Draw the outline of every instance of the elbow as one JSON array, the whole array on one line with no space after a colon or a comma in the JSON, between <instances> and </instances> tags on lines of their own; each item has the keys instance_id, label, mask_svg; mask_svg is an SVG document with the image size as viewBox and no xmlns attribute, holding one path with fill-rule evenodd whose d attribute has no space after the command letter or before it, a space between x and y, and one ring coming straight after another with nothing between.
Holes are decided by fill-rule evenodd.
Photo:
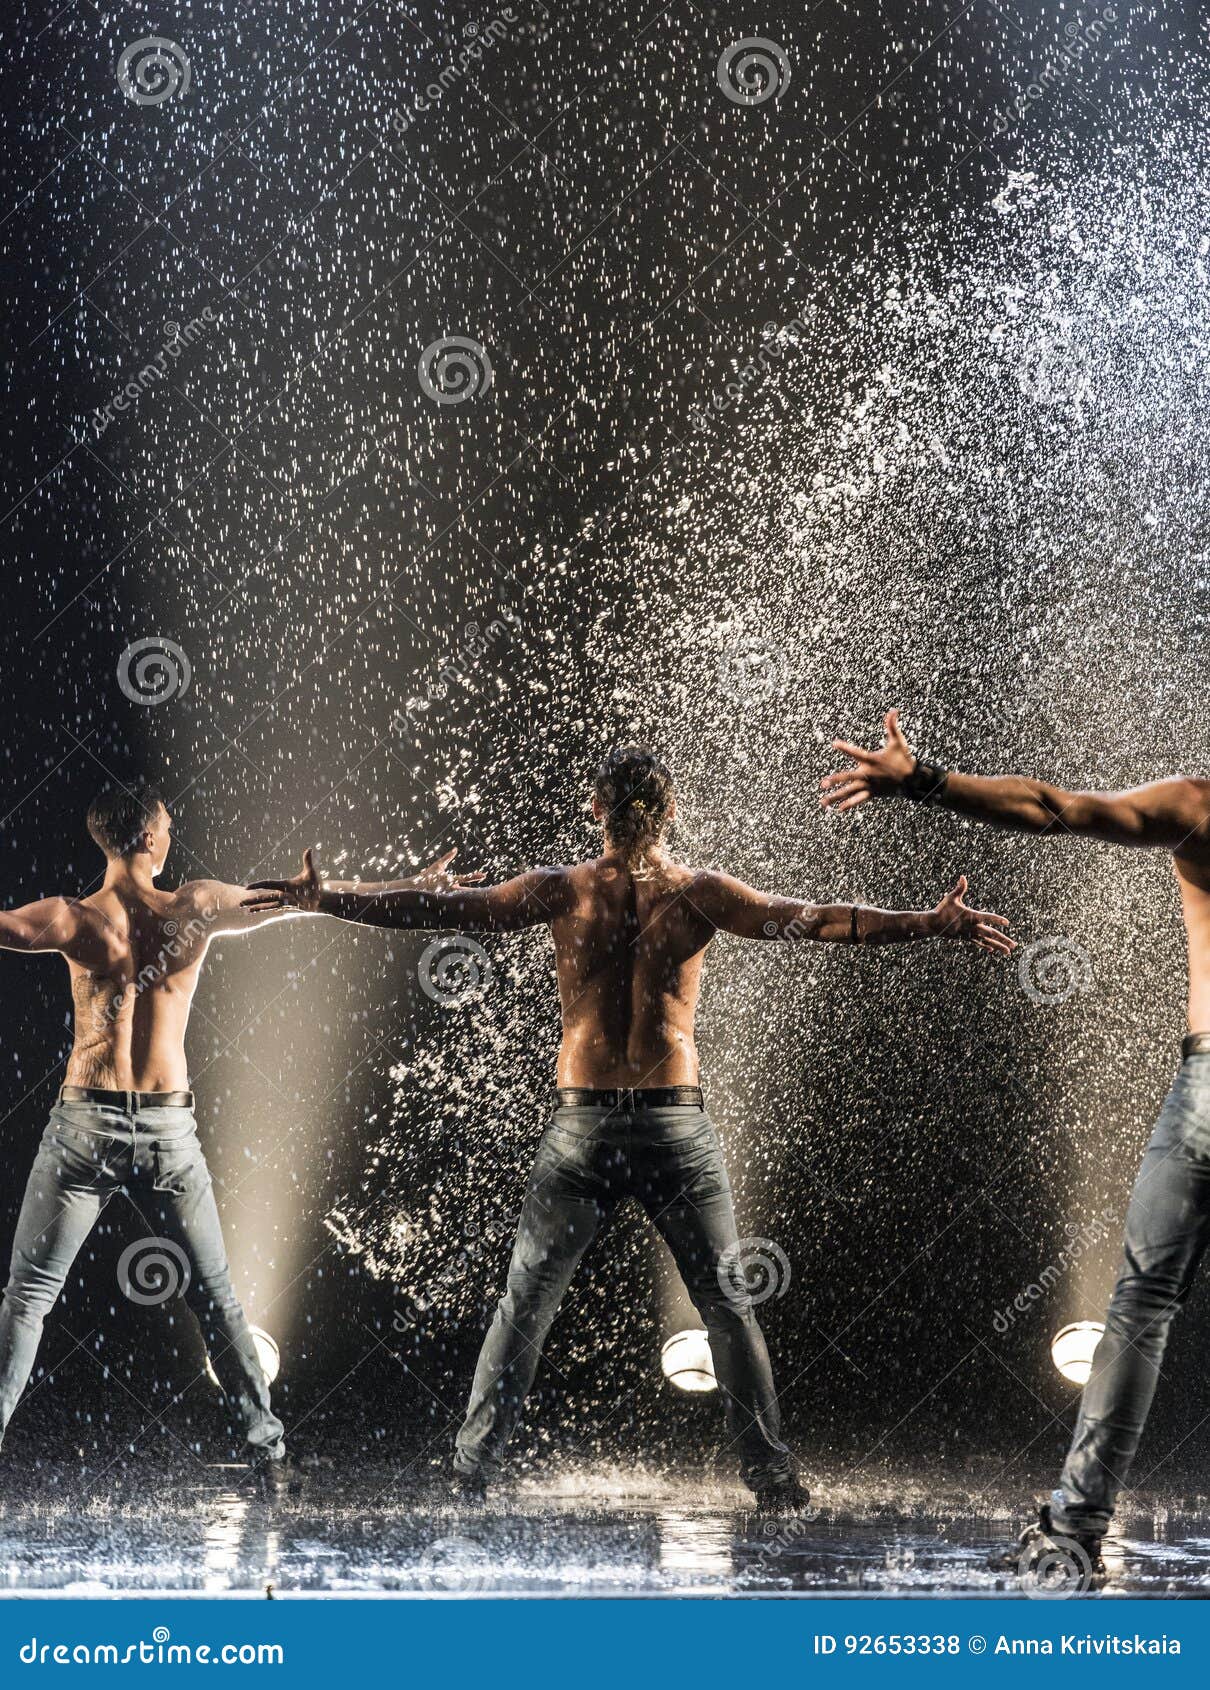
<instances>
[{"instance_id":1,"label":"elbow","mask_svg":"<svg viewBox=\"0 0 1210 1690\"><path fill-rule=\"evenodd\" d=\"M1074 824L1075 797L1070 793L1044 787L1039 788L1032 801L1027 806L1023 820L1027 830L1040 834L1050 832L1064 823L1069 827Z\"/></svg>"}]
</instances>

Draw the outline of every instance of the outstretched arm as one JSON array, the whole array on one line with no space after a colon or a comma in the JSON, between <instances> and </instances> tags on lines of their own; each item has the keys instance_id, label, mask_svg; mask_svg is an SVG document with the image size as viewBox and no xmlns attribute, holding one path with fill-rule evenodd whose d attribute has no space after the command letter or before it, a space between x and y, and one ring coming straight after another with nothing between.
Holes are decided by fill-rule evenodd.
<instances>
[{"instance_id":1,"label":"outstretched arm","mask_svg":"<svg viewBox=\"0 0 1210 1690\"><path fill-rule=\"evenodd\" d=\"M716 928L750 939L792 941L807 940L844 944L892 944L935 938L967 940L991 954L1010 955L1016 943L1006 935L1007 920L999 915L973 910L964 903L967 881L963 876L933 910L896 911L851 904L819 905L763 894L728 875L712 872L699 876L691 895L693 904Z\"/></svg>"},{"instance_id":2,"label":"outstretched arm","mask_svg":"<svg viewBox=\"0 0 1210 1690\"><path fill-rule=\"evenodd\" d=\"M304 851L302 873L287 882L263 883L268 886L291 889L291 895L251 899L247 888L209 881L195 883L201 895L202 918L213 934L246 932L272 922L316 911L315 899L321 885L311 849ZM325 889L334 896L345 896L363 904L378 896L408 891L436 892L465 886L481 879L481 875L455 876L448 869L457 853L456 847L442 855L410 878L378 883L328 882Z\"/></svg>"},{"instance_id":3,"label":"outstretched arm","mask_svg":"<svg viewBox=\"0 0 1210 1690\"><path fill-rule=\"evenodd\" d=\"M77 905L67 898L57 896L34 902L19 908L0 912L0 948L30 953L45 952L73 952L84 933L84 924Z\"/></svg>"},{"instance_id":4,"label":"outstretched arm","mask_svg":"<svg viewBox=\"0 0 1210 1690\"><path fill-rule=\"evenodd\" d=\"M945 770L918 760L899 726L898 710L885 716L883 747L868 751L845 740L832 743L855 767L829 775L821 782L823 806L845 812L874 797L904 796L935 804L998 827L1029 833L1084 836L1129 845L1177 850L1194 839L1204 843L1210 836L1210 782L1183 778L1164 780L1117 793L1073 792L1040 780L1017 776L978 777Z\"/></svg>"},{"instance_id":5,"label":"outstretched arm","mask_svg":"<svg viewBox=\"0 0 1210 1690\"><path fill-rule=\"evenodd\" d=\"M321 881L308 851L305 875L288 881L258 883L244 894L244 907L255 914L293 909L372 926L399 929L461 929L467 931L511 931L546 923L563 911L565 876L560 868L535 869L493 887L477 888L468 883L479 876L455 878L444 873L453 852L412 882L391 890L367 893L364 888L349 890Z\"/></svg>"}]
</instances>

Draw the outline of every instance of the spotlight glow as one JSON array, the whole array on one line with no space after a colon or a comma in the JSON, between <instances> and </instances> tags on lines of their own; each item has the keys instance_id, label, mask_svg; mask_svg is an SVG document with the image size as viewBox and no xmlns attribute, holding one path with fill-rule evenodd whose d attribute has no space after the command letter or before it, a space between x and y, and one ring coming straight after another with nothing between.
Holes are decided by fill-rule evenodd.
<instances>
[{"instance_id":1,"label":"spotlight glow","mask_svg":"<svg viewBox=\"0 0 1210 1690\"><path fill-rule=\"evenodd\" d=\"M275 1381L280 1370L280 1349L274 1338L265 1330L251 1323L249 1329L253 1338L258 1358L269 1384ZM220 1388L220 1381L215 1371L209 1354L207 1354L205 1368L207 1376L213 1385Z\"/></svg>"},{"instance_id":2,"label":"spotlight glow","mask_svg":"<svg viewBox=\"0 0 1210 1690\"><path fill-rule=\"evenodd\" d=\"M709 1393L718 1389L712 1356L706 1331L698 1329L689 1329L675 1334L664 1342L661 1352L662 1373L675 1388L686 1393Z\"/></svg>"},{"instance_id":3,"label":"spotlight glow","mask_svg":"<svg viewBox=\"0 0 1210 1690\"><path fill-rule=\"evenodd\" d=\"M1071 1383L1083 1386L1089 1378L1094 1353L1105 1329L1103 1323L1095 1321L1080 1321L1064 1326L1054 1335L1051 1345L1052 1360L1060 1374Z\"/></svg>"}]
</instances>

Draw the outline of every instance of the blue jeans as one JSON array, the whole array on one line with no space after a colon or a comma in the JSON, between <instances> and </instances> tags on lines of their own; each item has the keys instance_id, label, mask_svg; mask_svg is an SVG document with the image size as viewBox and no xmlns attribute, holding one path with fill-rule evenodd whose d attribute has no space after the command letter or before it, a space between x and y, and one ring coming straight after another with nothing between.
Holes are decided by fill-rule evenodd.
<instances>
[{"instance_id":1,"label":"blue jeans","mask_svg":"<svg viewBox=\"0 0 1210 1690\"><path fill-rule=\"evenodd\" d=\"M466 1417L457 1439L456 1467L463 1473L495 1474L536 1373L541 1350L557 1309L581 1259L602 1224L622 1200L631 1195L641 1203L667 1243L689 1293L707 1329L730 1432L738 1451L742 1478L754 1489L789 1478L790 1454L781 1439L779 1413L767 1350L748 1295L719 1272L720 1258L737 1240L731 1192L713 1124L699 1106L653 1107L629 1114L601 1107L559 1107L539 1147L519 1220L506 1290L484 1342L475 1373Z\"/></svg>"},{"instance_id":2,"label":"blue jeans","mask_svg":"<svg viewBox=\"0 0 1210 1690\"><path fill-rule=\"evenodd\" d=\"M158 1303L181 1294L199 1323L226 1400L242 1424L249 1444L261 1458L277 1459L284 1454L282 1423L272 1414L268 1385L244 1314L232 1287L217 1209L192 1110L182 1107L147 1107L131 1113L109 1104L59 1102L53 1110L27 1183L12 1251L10 1275L0 1310L0 1439L33 1368L45 1318L58 1298L76 1256L109 1200L124 1188L142 1218L149 1237L123 1255L118 1284L135 1302Z\"/></svg>"},{"instance_id":3,"label":"blue jeans","mask_svg":"<svg viewBox=\"0 0 1210 1690\"><path fill-rule=\"evenodd\" d=\"M1052 1522L1061 1529L1100 1534L1106 1530L1135 1455L1152 1401L1172 1321L1187 1297L1210 1236L1210 1054L1186 1057L1164 1104L1137 1176L1127 1211L1123 1261L1082 1401L1074 1437L1052 1505Z\"/></svg>"}]
</instances>

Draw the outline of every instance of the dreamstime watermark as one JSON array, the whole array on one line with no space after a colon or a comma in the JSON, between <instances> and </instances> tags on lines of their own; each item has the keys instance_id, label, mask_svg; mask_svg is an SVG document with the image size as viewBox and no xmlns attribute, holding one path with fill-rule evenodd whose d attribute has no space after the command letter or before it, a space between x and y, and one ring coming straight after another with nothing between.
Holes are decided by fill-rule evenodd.
<instances>
[{"instance_id":1,"label":"dreamstime watermark","mask_svg":"<svg viewBox=\"0 0 1210 1690\"><path fill-rule=\"evenodd\" d=\"M1061 1600L1087 1591L1092 1583L1093 1570L1091 1556L1084 1543L1060 1533L1052 1532L1045 1546L1028 1545L1022 1550L1018 1564L1018 1576L1026 1596L1032 1599Z\"/></svg>"},{"instance_id":2,"label":"dreamstime watermark","mask_svg":"<svg viewBox=\"0 0 1210 1690\"><path fill-rule=\"evenodd\" d=\"M195 344L218 320L211 306L206 306L198 318L192 318L184 326L172 321L165 324L166 339L154 356L102 407L95 408L92 416L93 438L99 438L116 419L117 415L126 413L148 390L167 378L172 363L179 359L186 348Z\"/></svg>"},{"instance_id":3,"label":"dreamstime watermark","mask_svg":"<svg viewBox=\"0 0 1210 1690\"><path fill-rule=\"evenodd\" d=\"M115 1666L127 1664L168 1665L212 1664L245 1666L285 1664L283 1645L247 1642L214 1644L205 1643L173 1644L168 1627L160 1625L153 1629L151 1639L138 1642L109 1643L103 1642L39 1643L36 1634L18 1650L21 1665L62 1665Z\"/></svg>"},{"instance_id":4,"label":"dreamstime watermark","mask_svg":"<svg viewBox=\"0 0 1210 1690\"><path fill-rule=\"evenodd\" d=\"M1037 1005L1052 1007L1063 1003L1076 993L1088 990L1093 978L1091 959L1086 951L1072 940L1061 935L1035 941L1021 949L1017 963L1018 981L1026 996Z\"/></svg>"},{"instance_id":5,"label":"dreamstime watermark","mask_svg":"<svg viewBox=\"0 0 1210 1690\"><path fill-rule=\"evenodd\" d=\"M1010 1303L994 1312L991 1324L998 1335L1003 1336L1011 1330L1019 1317L1030 1312L1034 1305L1048 1297L1066 1274L1075 1266L1089 1249L1112 1236L1116 1218L1111 1211L1105 1211L1082 1223L1066 1222L1067 1242L1033 1280L1019 1291Z\"/></svg>"},{"instance_id":6,"label":"dreamstime watermark","mask_svg":"<svg viewBox=\"0 0 1210 1690\"><path fill-rule=\"evenodd\" d=\"M731 43L721 54L716 67L716 78L723 95L733 103L746 106L758 105L782 96L791 79L791 65L785 50L779 45L765 38L744 38Z\"/></svg>"},{"instance_id":7,"label":"dreamstime watermark","mask_svg":"<svg viewBox=\"0 0 1210 1690\"><path fill-rule=\"evenodd\" d=\"M746 1570L749 1576L753 1573L769 1574L771 1570L769 1563L799 1547L802 1539L810 1535L811 1529L821 1516L821 1508L810 1506L790 1516L766 1519L760 1528L768 1541L761 1546L760 1550Z\"/></svg>"},{"instance_id":8,"label":"dreamstime watermark","mask_svg":"<svg viewBox=\"0 0 1210 1690\"><path fill-rule=\"evenodd\" d=\"M188 94L191 83L191 62L179 44L167 38L148 36L128 45L119 58L116 75L119 86L128 100L142 106L157 105L178 95Z\"/></svg>"},{"instance_id":9,"label":"dreamstime watermark","mask_svg":"<svg viewBox=\"0 0 1210 1690\"><path fill-rule=\"evenodd\" d=\"M396 110L388 121L397 134L404 134L412 127L417 117L435 108L449 91L470 74L483 59L486 52L508 36L509 27L519 21L512 7L506 7L482 29L475 23L466 24L463 30L464 44L451 60L426 87L422 93L413 96L410 109Z\"/></svg>"},{"instance_id":10,"label":"dreamstime watermark","mask_svg":"<svg viewBox=\"0 0 1210 1690\"><path fill-rule=\"evenodd\" d=\"M400 1335L415 1329L425 1315L464 1282L472 1266L487 1252L511 1238L519 1221L519 1212L510 1212L494 1219L480 1230L468 1223L464 1228L464 1245L460 1252L437 1273L428 1279L426 1292L409 1299L407 1310L396 1308L392 1321L392 1329Z\"/></svg>"},{"instance_id":11,"label":"dreamstime watermark","mask_svg":"<svg viewBox=\"0 0 1210 1690\"><path fill-rule=\"evenodd\" d=\"M786 649L763 636L750 636L717 655L716 663L717 675L723 690L741 704L777 697L786 692L791 676L790 658Z\"/></svg>"},{"instance_id":12,"label":"dreamstime watermark","mask_svg":"<svg viewBox=\"0 0 1210 1690\"><path fill-rule=\"evenodd\" d=\"M1036 405L1077 411L1089 391L1092 379L1092 355L1089 346L1073 334L1071 324L1064 322L1055 322L1044 328L1036 328L1019 354L1016 366L1018 384L1022 393Z\"/></svg>"},{"instance_id":13,"label":"dreamstime watermark","mask_svg":"<svg viewBox=\"0 0 1210 1690\"><path fill-rule=\"evenodd\" d=\"M437 404L454 405L481 396L490 390L494 381L494 369L485 347L479 342L463 336L446 336L430 343L421 354L417 367L419 384L423 393Z\"/></svg>"},{"instance_id":14,"label":"dreamstime watermark","mask_svg":"<svg viewBox=\"0 0 1210 1690\"><path fill-rule=\"evenodd\" d=\"M158 706L184 694L190 685L192 672L188 657L181 646L171 639L161 636L147 636L130 643L121 653L117 668L117 676L120 690L131 702L147 707Z\"/></svg>"},{"instance_id":15,"label":"dreamstime watermark","mask_svg":"<svg viewBox=\"0 0 1210 1690\"><path fill-rule=\"evenodd\" d=\"M392 725L396 728L402 720L423 715L435 704L446 700L454 684L470 685L474 672L492 647L521 626L521 619L511 611L504 611L484 627L471 621L462 629L453 652L442 664L435 677L426 681L423 695L410 698L396 716Z\"/></svg>"},{"instance_id":16,"label":"dreamstime watermark","mask_svg":"<svg viewBox=\"0 0 1210 1690\"><path fill-rule=\"evenodd\" d=\"M426 996L443 1008L465 1007L482 1000L492 984L493 968L489 955L477 940L464 934L440 936L432 940L421 955L418 966L418 981Z\"/></svg>"},{"instance_id":17,"label":"dreamstime watermark","mask_svg":"<svg viewBox=\"0 0 1210 1690\"><path fill-rule=\"evenodd\" d=\"M418 1559L417 1567L421 1583L425 1588L460 1592L482 1588L487 1583L490 1560L486 1550L479 1544L463 1536L453 1535L439 1538L430 1543Z\"/></svg>"},{"instance_id":18,"label":"dreamstime watermark","mask_svg":"<svg viewBox=\"0 0 1210 1690\"><path fill-rule=\"evenodd\" d=\"M118 1261L117 1278L121 1292L131 1301L142 1306L159 1306L185 1293L192 1275L185 1251L171 1239L149 1236L135 1241L124 1249Z\"/></svg>"},{"instance_id":19,"label":"dreamstime watermark","mask_svg":"<svg viewBox=\"0 0 1210 1690\"><path fill-rule=\"evenodd\" d=\"M758 1304L784 1295L791 1281L791 1267L788 1257L778 1244L768 1239L749 1238L739 1240L721 1254L716 1271L717 1281L725 1297L732 1302Z\"/></svg>"},{"instance_id":20,"label":"dreamstime watermark","mask_svg":"<svg viewBox=\"0 0 1210 1690\"><path fill-rule=\"evenodd\" d=\"M1038 74L1016 98L1006 112L998 108L994 111L993 132L997 136L1004 133L1014 121L1019 123L1032 107L1057 88L1063 87L1079 70L1085 57L1119 19L1116 7L1107 5L1087 23L1074 19L1065 24L1063 36L1047 55Z\"/></svg>"},{"instance_id":21,"label":"dreamstime watermark","mask_svg":"<svg viewBox=\"0 0 1210 1690\"><path fill-rule=\"evenodd\" d=\"M797 317L783 324L768 320L763 326L761 344L758 352L732 376L724 386L714 392L706 403L695 408L690 414L690 426L699 431L705 428L712 416L724 414L743 398L749 389L759 384L790 350L798 350L808 333L807 324Z\"/></svg>"},{"instance_id":22,"label":"dreamstime watermark","mask_svg":"<svg viewBox=\"0 0 1210 1690\"><path fill-rule=\"evenodd\" d=\"M159 928L163 942L152 960L143 964L135 978L111 999L94 1021L98 1028L115 1023L121 1016L128 1002L161 985L169 975L171 963L191 954L205 937L220 913L217 907L203 915L192 917L182 924L170 918Z\"/></svg>"}]
</instances>

